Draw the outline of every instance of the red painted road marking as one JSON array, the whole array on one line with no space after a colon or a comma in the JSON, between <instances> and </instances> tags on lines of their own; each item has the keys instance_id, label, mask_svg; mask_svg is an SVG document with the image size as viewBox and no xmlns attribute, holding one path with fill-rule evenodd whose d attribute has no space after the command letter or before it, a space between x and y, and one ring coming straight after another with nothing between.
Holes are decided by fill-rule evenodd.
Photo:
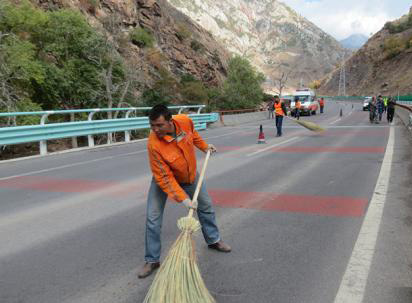
<instances>
[{"instance_id":1,"label":"red painted road marking","mask_svg":"<svg viewBox=\"0 0 412 303\"><path fill-rule=\"evenodd\" d=\"M359 217L363 215L368 203L367 199L360 198L329 196L316 196L294 195L259 192L245 192L216 189L209 191L216 205L224 207L255 209L267 211L279 211L301 213L307 213L334 216L342 216ZM0 181L0 188L7 188L51 192L76 193L102 191L106 194L115 196L126 195L132 193L146 193L149 184L128 183L122 186L122 182L96 180L60 179L46 177L24 176Z\"/></svg>"},{"instance_id":2,"label":"red painted road marking","mask_svg":"<svg viewBox=\"0 0 412 303\"><path fill-rule=\"evenodd\" d=\"M315 214L331 216L354 217L362 217L368 204L368 200L364 198L360 198L332 196L318 196L296 195L280 194L264 192L247 192L220 190L210 190L210 193L213 198L215 204L224 207L254 209L268 211L272 211Z\"/></svg>"}]
</instances>

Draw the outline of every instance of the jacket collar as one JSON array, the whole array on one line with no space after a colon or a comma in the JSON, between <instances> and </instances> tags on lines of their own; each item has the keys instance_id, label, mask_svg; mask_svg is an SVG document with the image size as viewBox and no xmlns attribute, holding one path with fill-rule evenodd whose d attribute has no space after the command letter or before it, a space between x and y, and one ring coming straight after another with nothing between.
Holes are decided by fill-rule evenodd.
<instances>
[{"instance_id":1,"label":"jacket collar","mask_svg":"<svg viewBox=\"0 0 412 303\"><path fill-rule=\"evenodd\" d=\"M172 118L172 123L174 124L176 132L176 138L172 137L174 136L167 135L163 137L163 141L164 140L169 143L174 142L172 141L177 140L177 142L180 142L181 140L186 134L181 128L178 122Z\"/></svg>"}]
</instances>

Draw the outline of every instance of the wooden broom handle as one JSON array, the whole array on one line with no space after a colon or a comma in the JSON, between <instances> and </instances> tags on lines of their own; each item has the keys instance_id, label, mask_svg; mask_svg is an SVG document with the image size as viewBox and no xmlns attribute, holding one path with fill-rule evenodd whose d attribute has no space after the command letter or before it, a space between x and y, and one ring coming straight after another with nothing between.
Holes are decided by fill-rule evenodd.
<instances>
[{"instance_id":1,"label":"wooden broom handle","mask_svg":"<svg viewBox=\"0 0 412 303\"><path fill-rule=\"evenodd\" d=\"M203 165L198 181L195 191L192 201L192 205L197 208L197 200L201 187L204 177L207 165L211 154L211 150L209 149L208 149ZM188 217L192 217L194 212L194 210L192 207L189 211Z\"/></svg>"}]
</instances>

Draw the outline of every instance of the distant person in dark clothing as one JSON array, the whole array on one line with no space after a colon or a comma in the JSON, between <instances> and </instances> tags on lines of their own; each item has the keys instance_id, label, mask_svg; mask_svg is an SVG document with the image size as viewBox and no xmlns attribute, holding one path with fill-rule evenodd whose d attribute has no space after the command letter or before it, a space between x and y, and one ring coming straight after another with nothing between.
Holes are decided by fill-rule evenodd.
<instances>
[{"instance_id":1,"label":"distant person in dark clothing","mask_svg":"<svg viewBox=\"0 0 412 303\"><path fill-rule=\"evenodd\" d=\"M383 99L381 95L379 95L376 103L377 108L377 112L379 120L379 122L382 120L382 116L384 111L384 103Z\"/></svg>"},{"instance_id":2,"label":"distant person in dark clothing","mask_svg":"<svg viewBox=\"0 0 412 303\"><path fill-rule=\"evenodd\" d=\"M376 98L377 97L373 96L370 101L369 104L369 114L370 122L373 123L379 123L376 121L377 115L377 103Z\"/></svg>"},{"instance_id":3,"label":"distant person in dark clothing","mask_svg":"<svg viewBox=\"0 0 412 303\"><path fill-rule=\"evenodd\" d=\"M388 123L392 123L394 115L396 102L392 96L391 98L389 98L387 105L387 119Z\"/></svg>"},{"instance_id":4,"label":"distant person in dark clothing","mask_svg":"<svg viewBox=\"0 0 412 303\"><path fill-rule=\"evenodd\" d=\"M268 104L269 119L274 119L274 101L272 100L270 100Z\"/></svg>"}]
</instances>

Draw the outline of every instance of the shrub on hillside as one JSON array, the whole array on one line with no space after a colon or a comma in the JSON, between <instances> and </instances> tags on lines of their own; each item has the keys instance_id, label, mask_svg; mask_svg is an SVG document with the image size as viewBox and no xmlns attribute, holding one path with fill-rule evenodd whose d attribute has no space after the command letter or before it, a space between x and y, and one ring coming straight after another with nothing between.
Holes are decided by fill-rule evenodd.
<instances>
[{"instance_id":1,"label":"shrub on hillside","mask_svg":"<svg viewBox=\"0 0 412 303\"><path fill-rule=\"evenodd\" d=\"M180 41L183 41L191 37L191 33L190 31L185 24L180 23L180 24L177 25L177 28L176 35Z\"/></svg>"},{"instance_id":2,"label":"shrub on hillside","mask_svg":"<svg viewBox=\"0 0 412 303\"><path fill-rule=\"evenodd\" d=\"M404 49L405 48L405 44L402 39L395 37L391 37L387 39L386 39L383 46L385 54L385 58L388 59L392 58L396 56L401 53Z\"/></svg>"},{"instance_id":3,"label":"shrub on hillside","mask_svg":"<svg viewBox=\"0 0 412 303\"><path fill-rule=\"evenodd\" d=\"M140 47L153 47L154 43L154 38L152 34L147 30L139 27L139 28L134 29L130 34L130 38L132 42Z\"/></svg>"},{"instance_id":4,"label":"shrub on hillside","mask_svg":"<svg viewBox=\"0 0 412 303\"><path fill-rule=\"evenodd\" d=\"M407 14L409 15L404 16L399 20L391 22L386 22L384 26L384 28L388 30L391 34L399 33L411 28L412 28L412 14Z\"/></svg>"},{"instance_id":5,"label":"shrub on hillside","mask_svg":"<svg viewBox=\"0 0 412 303\"><path fill-rule=\"evenodd\" d=\"M146 57L149 63L153 66L158 70L162 69L163 68L163 64L166 60L166 57L158 50L154 48L151 49L147 51Z\"/></svg>"},{"instance_id":6,"label":"shrub on hillside","mask_svg":"<svg viewBox=\"0 0 412 303\"><path fill-rule=\"evenodd\" d=\"M205 48L204 47L200 42L196 40L192 40L191 43L191 47L194 51L199 52L204 52Z\"/></svg>"}]
</instances>

